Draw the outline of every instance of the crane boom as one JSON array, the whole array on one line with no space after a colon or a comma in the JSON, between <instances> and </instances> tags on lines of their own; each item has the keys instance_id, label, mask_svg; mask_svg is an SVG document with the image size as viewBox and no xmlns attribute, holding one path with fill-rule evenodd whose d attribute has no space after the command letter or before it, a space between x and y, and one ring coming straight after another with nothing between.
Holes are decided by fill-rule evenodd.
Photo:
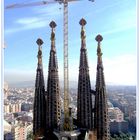
<instances>
[{"instance_id":1,"label":"crane boom","mask_svg":"<svg viewBox=\"0 0 140 140\"><path fill-rule=\"evenodd\" d=\"M28 3L17 3L6 6L5 9L19 8L26 7L34 6L38 6L52 4L57 2L61 4L61 3L65 3L64 2L63 0L55 0L53 1L43 1ZM69 2L78 1L80 0L67 0Z\"/></svg>"},{"instance_id":2,"label":"crane boom","mask_svg":"<svg viewBox=\"0 0 140 140\"><path fill-rule=\"evenodd\" d=\"M9 5L5 7L6 9L17 8L27 7L30 6L28 7L32 6L36 6L45 5L53 3L57 3L54 1L49 2L45 1L41 1L39 2L25 3L17 3Z\"/></svg>"}]
</instances>

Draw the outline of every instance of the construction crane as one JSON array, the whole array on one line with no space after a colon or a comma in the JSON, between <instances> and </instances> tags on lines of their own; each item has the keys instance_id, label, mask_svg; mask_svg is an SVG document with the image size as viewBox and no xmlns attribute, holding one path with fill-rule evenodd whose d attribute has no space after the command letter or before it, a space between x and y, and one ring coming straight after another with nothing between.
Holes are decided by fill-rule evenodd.
<instances>
[{"instance_id":1,"label":"construction crane","mask_svg":"<svg viewBox=\"0 0 140 140\"><path fill-rule=\"evenodd\" d=\"M60 4L64 3L62 4L64 5L63 18L64 16L63 21L63 33L64 41L63 39L64 43L63 41L64 45L63 47L64 55L63 53L64 61L64 119L63 128L65 131L69 131L72 130L71 123L70 125L69 110L69 75L68 58L68 2L76 1L80 1L78 0L56 0L52 1L44 1L28 3L17 3L6 6L6 9L18 8L34 6L38 6L52 4L58 2ZM95 0L88 0L93 2Z\"/></svg>"},{"instance_id":2,"label":"construction crane","mask_svg":"<svg viewBox=\"0 0 140 140\"><path fill-rule=\"evenodd\" d=\"M66 130L71 130L70 120L69 115L69 93L68 95L69 91L69 77L68 73L69 75L68 68L69 70L68 65L68 2L77 1L79 0L55 0L53 1L44 1L28 3L17 3L6 6L6 9L19 8L30 6L35 6L46 5L58 2L60 4L64 3L64 8L63 17L64 15L63 21L64 19L63 23L63 27L64 27L63 31L64 41L63 39L64 47L63 45L64 53L64 118L63 129Z\"/></svg>"}]
</instances>

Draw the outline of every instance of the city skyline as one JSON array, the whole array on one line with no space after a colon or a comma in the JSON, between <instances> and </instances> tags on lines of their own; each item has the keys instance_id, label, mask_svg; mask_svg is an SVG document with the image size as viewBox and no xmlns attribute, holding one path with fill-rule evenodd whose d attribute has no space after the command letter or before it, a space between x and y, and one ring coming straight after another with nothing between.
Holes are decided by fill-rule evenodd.
<instances>
[{"instance_id":1,"label":"city skyline","mask_svg":"<svg viewBox=\"0 0 140 140\"><path fill-rule=\"evenodd\" d=\"M102 35L104 39L102 43L103 58L105 78L106 83L110 83L128 85L135 85L137 81L136 80L137 75L136 38L136 1L118 1L116 0L112 2L108 0L104 2L100 0L92 2L84 0L77 2L72 2L69 6L69 68L72 69L69 73L70 81L78 81L78 75L80 47L80 31L79 20L83 17L87 21L87 25L85 26L86 34L86 40L89 64L89 69L90 77L91 81L95 81L97 57L96 53L97 45L95 39L95 37L98 33ZM58 69L61 82L63 79L63 5L55 4L51 4L47 6L26 7L18 9L5 10L5 43L7 47L4 51L5 55L5 68L4 66L5 74L5 81L9 82L34 81L37 63L37 59L36 54L38 49L36 43L37 38L39 37L43 40L44 44L42 48L43 50L43 62L45 82L46 85L47 75L49 53L51 41L50 40L50 32L49 23L52 19L57 23L56 32L56 45L57 55L59 63L59 69ZM9 2L6 0L5 2L5 6L11 3L17 2L19 1L15 0ZM30 12L25 12L28 10ZM84 8L82 7L84 4ZM62 8L60 11L60 7Z\"/></svg>"}]
</instances>

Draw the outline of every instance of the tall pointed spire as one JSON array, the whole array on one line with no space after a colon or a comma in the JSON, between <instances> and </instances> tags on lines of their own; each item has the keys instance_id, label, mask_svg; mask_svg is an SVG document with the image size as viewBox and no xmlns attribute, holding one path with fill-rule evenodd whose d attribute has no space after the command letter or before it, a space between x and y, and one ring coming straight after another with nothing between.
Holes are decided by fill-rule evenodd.
<instances>
[{"instance_id":1,"label":"tall pointed spire","mask_svg":"<svg viewBox=\"0 0 140 140\"><path fill-rule=\"evenodd\" d=\"M109 130L108 113L107 104L106 89L104 77L103 68L102 57L101 46L101 42L103 39L104 38L100 35L97 35L95 39L98 43L97 52L97 70L96 81L96 85L95 102L95 107L94 124L94 128L97 134L97 139L100 140L109 140L110 138Z\"/></svg>"},{"instance_id":2,"label":"tall pointed spire","mask_svg":"<svg viewBox=\"0 0 140 140\"><path fill-rule=\"evenodd\" d=\"M82 18L79 23L81 26L81 48L80 59L79 72L78 87L78 91L77 108L77 113L78 127L88 129L88 130L92 129L93 125L92 109L92 105L91 88L89 72L89 69L87 56L86 41L86 37L84 29L84 27L86 24L86 23L85 19Z\"/></svg>"},{"instance_id":3,"label":"tall pointed spire","mask_svg":"<svg viewBox=\"0 0 140 140\"><path fill-rule=\"evenodd\" d=\"M47 126L49 130L57 129L59 124L60 118L60 90L58 74L58 67L56 54L55 41L55 35L54 31L56 26L56 24L53 20L50 24L51 29L52 27L51 40L51 46L49 62L48 73L47 90Z\"/></svg>"},{"instance_id":4,"label":"tall pointed spire","mask_svg":"<svg viewBox=\"0 0 140 140\"><path fill-rule=\"evenodd\" d=\"M35 90L34 104L33 117L33 129L34 139L38 138L39 137L44 137L45 135L46 124L45 126L46 119L46 111L45 113L46 108L45 93L44 78L43 73L42 56L42 51L41 46L43 43L44 42L40 39L39 39L35 42L37 43L39 47L38 48L38 56L37 54L38 62L37 71L36 75Z\"/></svg>"}]
</instances>

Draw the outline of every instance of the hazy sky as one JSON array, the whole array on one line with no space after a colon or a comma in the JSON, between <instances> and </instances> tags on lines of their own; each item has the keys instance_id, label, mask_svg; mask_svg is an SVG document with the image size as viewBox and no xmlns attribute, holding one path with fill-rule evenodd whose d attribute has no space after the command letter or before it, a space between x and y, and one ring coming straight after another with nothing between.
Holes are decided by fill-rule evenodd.
<instances>
[{"instance_id":1,"label":"hazy sky","mask_svg":"<svg viewBox=\"0 0 140 140\"><path fill-rule=\"evenodd\" d=\"M71 2L69 5L69 72L69 76L70 80L78 81L78 73L81 42L80 41L80 34L81 28L79 24L80 19L84 17L87 22L86 29L86 40L90 73L90 78L92 81L96 80L96 76L97 54L96 56L97 43L95 40L96 34L101 34L103 38L102 44L103 60L105 79L106 82L117 84L132 85L136 84L137 71L136 42L136 0L95 0L95 2L91 2L87 0L82 0L77 2ZM36 43L37 38L42 38L44 42L43 47L43 62L45 81L47 81L48 67L49 56L50 46L50 30L49 23L53 20L57 23L56 32L56 42L57 56L59 68L59 79L62 80L63 78L63 5L57 4L51 4L44 6L34 6L19 8L15 9L5 10L4 14L5 24L5 41L6 45L5 54L5 80L9 82L28 81L35 80L37 63L37 53L38 47ZM16 0L5 0L5 6L10 4L17 3L27 3L32 2L37 0L23 0L23 2Z\"/></svg>"}]
</instances>

